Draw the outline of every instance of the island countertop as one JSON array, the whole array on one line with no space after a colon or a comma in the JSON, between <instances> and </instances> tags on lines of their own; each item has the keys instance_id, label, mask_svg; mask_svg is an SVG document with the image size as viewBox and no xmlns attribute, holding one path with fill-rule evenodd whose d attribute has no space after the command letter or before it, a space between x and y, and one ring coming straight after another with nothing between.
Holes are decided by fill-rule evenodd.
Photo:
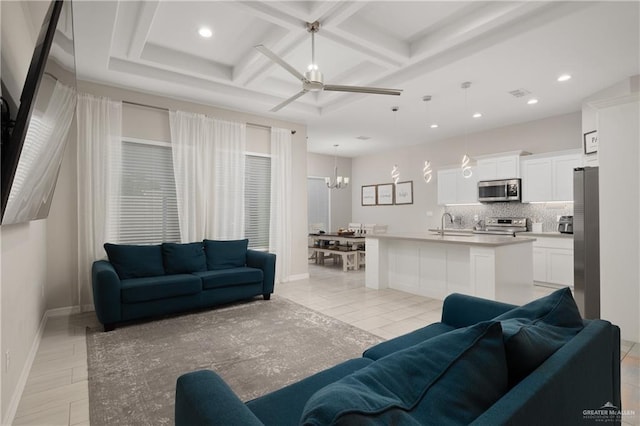
<instances>
[{"instance_id":1,"label":"island countertop","mask_svg":"<svg viewBox=\"0 0 640 426\"><path fill-rule=\"evenodd\" d=\"M441 236L431 232L415 232L413 233L388 233L369 235L365 236L368 238L389 239L416 241L439 243L455 244L471 246L495 247L535 242L535 238L504 236L499 235L473 234L460 233L457 235L447 235Z\"/></svg>"}]
</instances>

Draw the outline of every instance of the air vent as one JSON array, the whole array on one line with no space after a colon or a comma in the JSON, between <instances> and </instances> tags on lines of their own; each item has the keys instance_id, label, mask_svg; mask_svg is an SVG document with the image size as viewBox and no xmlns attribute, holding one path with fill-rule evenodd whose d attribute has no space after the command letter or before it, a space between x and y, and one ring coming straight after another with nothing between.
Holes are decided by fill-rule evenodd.
<instances>
[{"instance_id":1,"label":"air vent","mask_svg":"<svg viewBox=\"0 0 640 426\"><path fill-rule=\"evenodd\" d=\"M522 88L507 92L516 98L520 98L531 94L531 92L525 89Z\"/></svg>"},{"instance_id":2,"label":"air vent","mask_svg":"<svg viewBox=\"0 0 640 426\"><path fill-rule=\"evenodd\" d=\"M363 140L363 141L371 139L371 137L367 136L360 136L356 137L356 139Z\"/></svg>"}]
</instances>

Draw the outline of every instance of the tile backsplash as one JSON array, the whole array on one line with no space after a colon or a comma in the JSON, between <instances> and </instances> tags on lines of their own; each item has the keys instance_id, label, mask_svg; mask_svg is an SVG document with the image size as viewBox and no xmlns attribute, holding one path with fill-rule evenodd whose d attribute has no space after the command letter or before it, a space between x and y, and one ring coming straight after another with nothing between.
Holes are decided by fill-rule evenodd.
<instances>
[{"instance_id":1,"label":"tile backsplash","mask_svg":"<svg viewBox=\"0 0 640 426\"><path fill-rule=\"evenodd\" d=\"M531 223L538 222L542 223L542 232L557 231L557 217L563 215L573 215L573 203L535 203L498 202L478 205L445 206L445 211L455 216L463 218L460 224L457 219L455 225L447 225L448 227L459 228L472 228L477 224L473 217L477 215L479 220L483 220L487 217L524 217L529 219L528 225L529 231L531 228Z\"/></svg>"}]
</instances>

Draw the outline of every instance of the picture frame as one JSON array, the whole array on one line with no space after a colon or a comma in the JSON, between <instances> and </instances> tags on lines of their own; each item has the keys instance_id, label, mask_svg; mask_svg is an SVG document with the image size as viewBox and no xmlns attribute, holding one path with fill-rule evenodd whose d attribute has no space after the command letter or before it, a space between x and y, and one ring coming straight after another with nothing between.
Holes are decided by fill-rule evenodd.
<instances>
[{"instance_id":1,"label":"picture frame","mask_svg":"<svg viewBox=\"0 0 640 426\"><path fill-rule=\"evenodd\" d=\"M413 181L406 181L402 182L398 182L395 186L395 205L406 205L413 204Z\"/></svg>"},{"instance_id":2,"label":"picture frame","mask_svg":"<svg viewBox=\"0 0 640 426\"><path fill-rule=\"evenodd\" d=\"M391 184L377 184L377 205L394 205L394 184L390 183Z\"/></svg>"},{"instance_id":3,"label":"picture frame","mask_svg":"<svg viewBox=\"0 0 640 426\"><path fill-rule=\"evenodd\" d=\"M361 187L361 206L375 206L377 203L377 185L365 185Z\"/></svg>"},{"instance_id":4,"label":"picture frame","mask_svg":"<svg viewBox=\"0 0 640 426\"><path fill-rule=\"evenodd\" d=\"M590 154L597 153L598 151L599 140L598 135L598 131L594 130L583 134L583 138L584 146L584 154Z\"/></svg>"}]
</instances>

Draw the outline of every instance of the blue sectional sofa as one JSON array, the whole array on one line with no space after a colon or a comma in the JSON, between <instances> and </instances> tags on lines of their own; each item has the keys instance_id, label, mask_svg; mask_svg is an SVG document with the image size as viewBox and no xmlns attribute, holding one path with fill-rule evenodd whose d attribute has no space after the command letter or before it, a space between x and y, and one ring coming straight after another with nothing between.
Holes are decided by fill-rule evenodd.
<instances>
[{"instance_id":1,"label":"blue sectional sofa","mask_svg":"<svg viewBox=\"0 0 640 426\"><path fill-rule=\"evenodd\" d=\"M618 327L604 320L582 320L568 287L521 307L454 293L445 299L440 322L379 344L364 352L363 357L350 360L244 404L215 372L204 370L188 373L178 378L176 387L175 422L176 426L199 425L352 425L356 424L441 425L492 425L579 424L605 420L620 425L620 336Z\"/></svg>"},{"instance_id":2,"label":"blue sectional sofa","mask_svg":"<svg viewBox=\"0 0 640 426\"><path fill-rule=\"evenodd\" d=\"M96 314L106 331L112 330L116 324L126 321L214 306L262 295L266 301L274 291L275 265L276 255L247 249L248 239L220 241L214 240L184 244L166 243L159 245L117 245L108 243L104 245L109 260L95 261L92 268L92 288Z\"/></svg>"}]
</instances>

